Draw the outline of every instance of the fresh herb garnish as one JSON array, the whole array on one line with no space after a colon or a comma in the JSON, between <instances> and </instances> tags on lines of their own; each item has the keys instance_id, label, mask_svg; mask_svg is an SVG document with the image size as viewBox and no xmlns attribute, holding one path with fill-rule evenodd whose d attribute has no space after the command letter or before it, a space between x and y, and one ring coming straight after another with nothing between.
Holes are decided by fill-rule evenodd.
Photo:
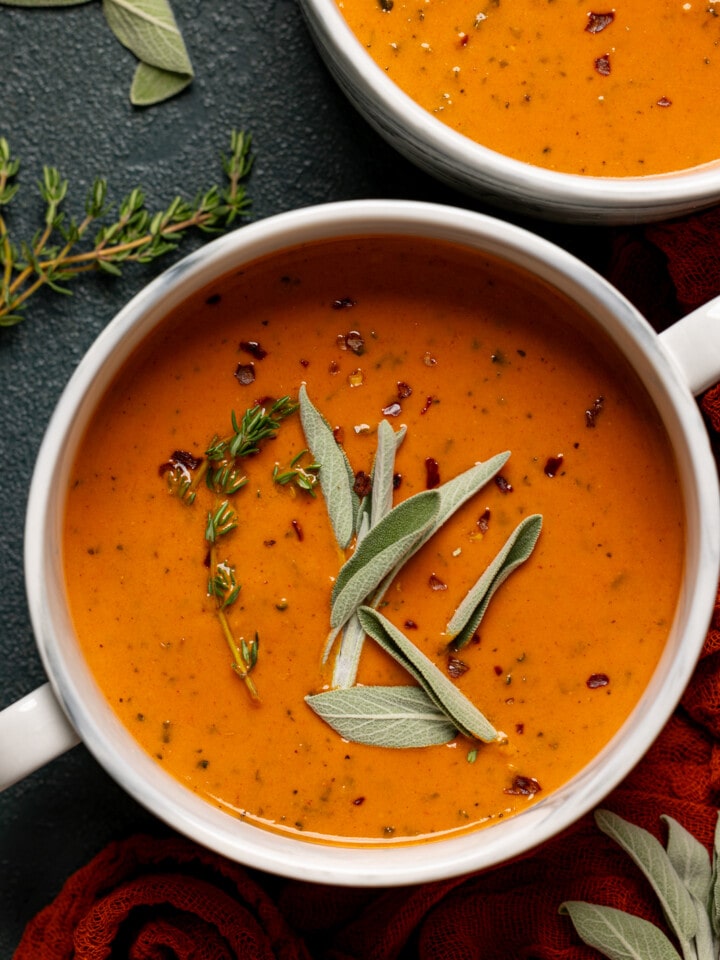
<instances>
[{"instance_id":1,"label":"fresh herb garnish","mask_svg":"<svg viewBox=\"0 0 720 960\"><path fill-rule=\"evenodd\" d=\"M310 493L312 497L316 496L315 489L319 482L318 473L320 469L320 464L316 462L306 463L304 466L301 462L309 452L306 448L292 458L288 467L282 470L277 462L273 471L273 481L282 486L293 484L299 488Z\"/></svg>"},{"instance_id":2,"label":"fresh herb garnish","mask_svg":"<svg viewBox=\"0 0 720 960\"><path fill-rule=\"evenodd\" d=\"M342 737L353 742L391 748L402 748L438 745L451 741L457 734L456 727L419 686L355 686L343 689L337 689L306 697L307 704Z\"/></svg>"},{"instance_id":3,"label":"fresh herb garnish","mask_svg":"<svg viewBox=\"0 0 720 960\"><path fill-rule=\"evenodd\" d=\"M701 842L670 816L661 817L669 828L666 848L649 832L606 810L597 810L594 816L598 827L620 845L647 878L661 905L664 916L681 949L680 954L664 932L645 919L612 907L580 901L566 901L560 907L560 912L569 916L582 940L610 959L631 958L638 960L715 960L720 950L720 820L716 827L712 859Z\"/></svg>"},{"instance_id":4,"label":"fresh herb garnish","mask_svg":"<svg viewBox=\"0 0 720 960\"><path fill-rule=\"evenodd\" d=\"M242 586L236 579L236 569L230 562L218 560L218 542L233 532L238 526L238 515L229 502L246 484L247 480L240 467L240 461L259 452L262 443L275 437L282 421L297 410L297 404L287 395L271 403L269 410L258 404L247 410L239 421L234 410L231 414L232 433L224 438L213 436L203 459L195 458L186 452L176 451L160 471L168 474L168 491L189 506L194 505L204 477L208 489L215 495L215 502L206 515L205 538L209 553L207 562L211 572L207 582L207 595L215 600L216 612L222 631L232 655L232 668L245 683L253 699L260 699L251 674L258 660L259 642L257 631L251 641L235 637L228 618L228 610L237 600ZM220 495L226 498L218 503Z\"/></svg>"},{"instance_id":5,"label":"fresh herb garnish","mask_svg":"<svg viewBox=\"0 0 720 960\"><path fill-rule=\"evenodd\" d=\"M148 106L167 99L182 91L193 79L193 69L184 42L168 0L104 0L102 5L107 23L118 40L135 54L139 61L130 91L130 101L137 106ZM27 7L63 7L85 4L90 0L0 0L5 5Z\"/></svg>"},{"instance_id":6,"label":"fresh herb garnish","mask_svg":"<svg viewBox=\"0 0 720 960\"><path fill-rule=\"evenodd\" d=\"M438 736L432 705L444 715L453 729L473 739L490 742L499 738L495 728L447 676L389 621L375 610L400 568L428 540L452 514L499 471L510 454L504 453L474 467L439 487L421 492L392 507L392 482L395 454L405 430L396 436L385 420L378 426L378 446L369 493L355 504L356 478L327 421L313 405L303 385L299 395L301 418L309 447L320 466L319 475L327 510L339 543L349 544L353 527L356 537L354 551L338 572L331 595L330 632L322 658L326 661L338 636L342 634L333 675L334 690L306 697L306 702L338 732L349 739L348 730L355 725L360 736L378 745L396 745L397 737L394 731L384 735L382 715L393 715L394 687L372 688L371 699L364 703L366 687L354 687L361 648L368 634L415 678L428 703L418 694L425 720L413 713L412 732L407 734L416 746L427 745L429 738ZM485 573L467 595L451 622L464 643L466 629L471 637L493 594L514 570L530 556L540 533L542 518L536 514L520 523ZM405 695L402 691L403 704L396 704L398 718L402 713ZM376 710L379 696L383 710ZM325 456L331 465L327 475Z\"/></svg>"},{"instance_id":7,"label":"fresh herb garnish","mask_svg":"<svg viewBox=\"0 0 720 960\"><path fill-rule=\"evenodd\" d=\"M108 215L107 181L97 178L87 193L83 217L66 220L62 209L68 190L68 183L54 167L44 166L40 192L45 205L44 224L31 241L17 241L12 237L3 211L16 195L19 185L15 180L20 166L5 138L0 138L0 326L13 326L23 319L27 301L39 289L46 286L59 293L71 294L68 284L84 273L98 270L119 276L124 265L131 262L148 263L176 249L181 239L193 228L208 233L221 232L246 213L249 205L244 183L251 169L250 138L242 132L232 131L229 156L223 158L223 169L228 181L224 187L214 186L188 203L177 196L165 210L152 213L146 208L144 193L140 188L133 189L119 204L113 221L101 224ZM96 230L94 237L90 236L91 227Z\"/></svg>"},{"instance_id":8,"label":"fresh herb garnish","mask_svg":"<svg viewBox=\"0 0 720 960\"><path fill-rule=\"evenodd\" d=\"M511 573L527 560L534 548L541 531L542 519L541 515L532 515L521 522L512 533L501 550L468 593L447 625L447 632L452 640L452 645L455 650L461 649L471 640L481 621L493 595Z\"/></svg>"},{"instance_id":9,"label":"fresh herb garnish","mask_svg":"<svg viewBox=\"0 0 720 960\"><path fill-rule=\"evenodd\" d=\"M300 388L298 396L301 420L307 443L315 461L322 465L319 475L320 484L331 524L337 541L341 549L348 548L356 528L356 522L360 501L354 490L354 474L343 450L337 442L330 426L310 401L304 383Z\"/></svg>"}]
</instances>

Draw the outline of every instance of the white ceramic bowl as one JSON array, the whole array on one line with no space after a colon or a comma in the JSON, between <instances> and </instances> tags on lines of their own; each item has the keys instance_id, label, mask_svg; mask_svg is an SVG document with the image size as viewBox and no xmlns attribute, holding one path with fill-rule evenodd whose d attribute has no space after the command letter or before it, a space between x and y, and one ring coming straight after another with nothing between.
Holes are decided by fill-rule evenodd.
<instances>
[{"instance_id":1,"label":"white ceramic bowl","mask_svg":"<svg viewBox=\"0 0 720 960\"><path fill-rule=\"evenodd\" d=\"M455 188L498 206L524 214L560 221L593 224L624 224L664 220L720 203L720 157L716 163L675 173L644 177L606 178L559 173L510 158L487 148L448 127L404 93L375 62L354 35L337 6L336 0L299 0L309 29L323 60L350 101L383 138L417 166Z\"/></svg>"},{"instance_id":2,"label":"white ceramic bowl","mask_svg":"<svg viewBox=\"0 0 720 960\"><path fill-rule=\"evenodd\" d=\"M720 374L720 342L710 306L660 337L608 283L566 252L528 232L492 218L454 208L401 201L364 201L333 204L287 213L245 227L215 241L173 266L130 302L105 329L75 371L52 416L37 461L27 512L25 565L30 612L49 683L0 714L0 738L6 746L0 755L0 781L7 785L81 739L106 770L135 799L180 832L237 861L281 875L334 884L384 886L422 882L490 867L517 856L550 838L599 803L632 768L661 731L692 674L713 609L718 574L720 530L717 478L708 440L693 394ZM522 814L477 832L425 844L380 848L320 845L267 832L222 813L182 786L140 748L109 707L86 666L74 636L64 594L61 536L65 489L75 452L94 405L131 351L166 314L196 290L255 258L305 241L377 233L415 235L457 242L499 256L554 285L591 314L631 361L658 408L672 441L681 475L687 533L684 585L667 646L650 684L628 721L607 747L571 782Z\"/></svg>"}]
</instances>

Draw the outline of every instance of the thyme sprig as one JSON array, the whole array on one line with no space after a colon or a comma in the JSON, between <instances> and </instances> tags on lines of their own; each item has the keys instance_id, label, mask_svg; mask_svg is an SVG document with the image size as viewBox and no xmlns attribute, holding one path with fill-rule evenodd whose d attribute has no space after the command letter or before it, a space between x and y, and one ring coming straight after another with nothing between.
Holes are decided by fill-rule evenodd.
<instances>
[{"instance_id":1,"label":"thyme sprig","mask_svg":"<svg viewBox=\"0 0 720 960\"><path fill-rule=\"evenodd\" d=\"M222 462L232 459L246 457L258 452L262 441L273 438L282 420L293 413L297 408L297 403L287 395L273 402L268 412L260 403L248 409L239 423L235 411L231 412L232 436L221 440L214 436L206 453L209 460L216 462Z\"/></svg>"},{"instance_id":2,"label":"thyme sprig","mask_svg":"<svg viewBox=\"0 0 720 960\"><path fill-rule=\"evenodd\" d=\"M213 186L189 203L177 195L165 209L152 213L147 209L143 190L135 187L119 204L111 222L100 224L101 219L111 215L106 179L97 177L88 191L82 217L66 219L62 208L67 196L69 183L55 167L45 166L39 189L45 208L42 226L30 241L15 241L10 232L4 211L20 189L16 179L21 162L12 155L8 140L0 139L0 326L12 326L23 320L28 299L45 285L58 293L71 294L67 284L85 272L99 271L118 276L127 262L149 263L174 250L191 228L206 233L222 232L248 211L249 203L244 184L252 168L251 139L245 133L232 130L229 155L222 157L222 166L227 182L223 187Z\"/></svg>"},{"instance_id":3,"label":"thyme sprig","mask_svg":"<svg viewBox=\"0 0 720 960\"><path fill-rule=\"evenodd\" d=\"M238 515L229 500L248 483L240 464L242 460L259 452L262 443L275 437L282 421L297 409L297 403L288 395L272 402L268 410L262 403L248 408L241 419L231 411L231 434L221 439L217 434L212 438L203 458L197 459L180 451L174 452L167 465L168 491L189 506L193 505L203 484L214 494L214 504L206 513L205 540L209 549L207 595L215 600L216 613L224 637L232 655L231 668L244 682L253 700L259 700L259 695L251 673L257 664L259 652L259 637L256 631L252 640L235 636L227 614L240 595L241 585L237 580L235 567L227 560L218 560L218 542L239 527Z\"/></svg>"}]
</instances>

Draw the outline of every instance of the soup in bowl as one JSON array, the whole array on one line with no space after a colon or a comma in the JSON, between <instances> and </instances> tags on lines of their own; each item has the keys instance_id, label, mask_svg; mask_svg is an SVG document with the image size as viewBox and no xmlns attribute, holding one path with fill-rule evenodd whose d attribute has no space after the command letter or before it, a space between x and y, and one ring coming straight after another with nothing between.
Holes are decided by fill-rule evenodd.
<instances>
[{"instance_id":1,"label":"soup in bowl","mask_svg":"<svg viewBox=\"0 0 720 960\"><path fill-rule=\"evenodd\" d=\"M692 672L713 607L718 565L718 504L714 462L692 394L711 376L675 345L699 342L705 314L660 338L615 290L573 257L529 233L480 215L428 204L382 201L334 204L281 215L221 238L169 270L116 317L83 360L58 405L39 456L28 509L26 560L31 613L51 686L24 717L57 699L76 734L127 791L171 826L237 861L280 874L351 886L411 883L487 868L534 847L592 808L636 763L664 725Z\"/></svg>"},{"instance_id":2,"label":"soup in bowl","mask_svg":"<svg viewBox=\"0 0 720 960\"><path fill-rule=\"evenodd\" d=\"M560 220L593 223L626 223L664 219L711 205L720 199L720 143L713 96L720 68L720 22L713 4L648 3L638 0L593 9L566 2L517 4L487 3L469 6L466 0L427 0L419 5L405 0L302 0L306 20L320 52L350 100L383 137L413 162L456 188L519 212Z\"/></svg>"}]
</instances>

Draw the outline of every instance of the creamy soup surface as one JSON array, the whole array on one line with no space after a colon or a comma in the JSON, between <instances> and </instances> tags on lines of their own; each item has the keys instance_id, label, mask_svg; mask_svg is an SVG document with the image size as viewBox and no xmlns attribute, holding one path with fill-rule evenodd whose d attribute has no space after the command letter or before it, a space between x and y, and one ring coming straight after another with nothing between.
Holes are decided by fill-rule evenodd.
<instances>
[{"instance_id":1,"label":"creamy soup surface","mask_svg":"<svg viewBox=\"0 0 720 960\"><path fill-rule=\"evenodd\" d=\"M415 101L453 129L498 152L552 170L583 175L624 177L666 173L720 161L720 126L717 122L716 93L720 86L720 6L717 2L621 0L611 5L587 5L574 0L528 0L522 4L498 0L336 0L350 27L377 64Z\"/></svg>"},{"instance_id":2,"label":"creamy soup surface","mask_svg":"<svg viewBox=\"0 0 720 960\"><path fill-rule=\"evenodd\" d=\"M540 801L578 772L624 723L654 671L674 613L682 571L684 530L678 481L667 438L645 393L610 347L577 331L577 311L558 294L481 254L439 243L385 237L314 244L259 261L205 290L173 313L125 366L100 405L77 456L68 496L64 536L67 590L82 649L112 708L147 752L189 789L236 817L312 840L375 843L411 842L494 823ZM438 746L396 749L351 742L336 734L304 701L331 686L336 646L324 664L333 583L354 545L342 552L333 535L322 492L277 480L308 445L297 411L282 420L274 437L237 465L248 481L230 499L238 523L210 551L205 525L224 497L199 484L193 504L178 496L178 475L196 476L214 439L232 433L230 416L299 392L302 384L333 430L356 474L372 472L379 421L408 427L394 465L395 504L506 450L508 462L401 568L380 610L462 691L503 735L488 744L460 735ZM531 554L497 591L470 643L458 652L449 647L445 627L461 600L523 518L541 513L543 530ZM224 617L235 643L259 644L251 676L257 698L234 668L215 598L208 593L211 559L233 572L240 589ZM357 682L364 685L414 684L404 669L368 637L362 650Z\"/></svg>"}]
</instances>

